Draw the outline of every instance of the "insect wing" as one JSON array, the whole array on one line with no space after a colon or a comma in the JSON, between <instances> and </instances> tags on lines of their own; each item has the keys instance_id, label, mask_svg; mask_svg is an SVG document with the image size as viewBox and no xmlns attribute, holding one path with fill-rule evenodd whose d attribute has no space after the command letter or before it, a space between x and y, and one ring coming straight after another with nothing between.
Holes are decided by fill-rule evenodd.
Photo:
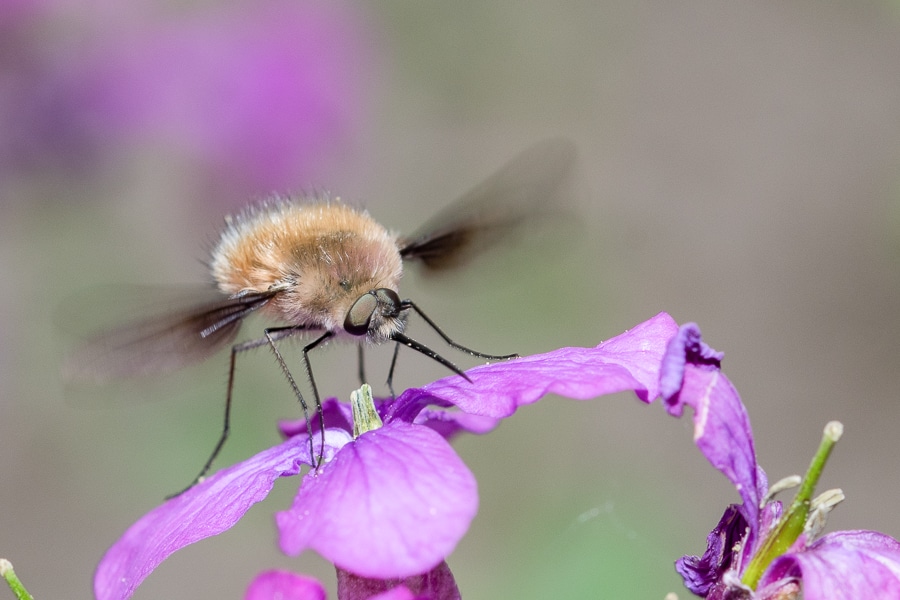
<instances>
[{"instance_id":1,"label":"insect wing","mask_svg":"<svg viewBox=\"0 0 900 600\"><path fill-rule=\"evenodd\" d=\"M243 319L252 312L263 306L274 296L275 292L246 294L203 304L177 312L136 321L100 334L76 349L63 366L63 376L70 381L84 381L103 382L118 378L165 373L204 360L234 340Z\"/></svg>"},{"instance_id":2,"label":"insect wing","mask_svg":"<svg viewBox=\"0 0 900 600\"><path fill-rule=\"evenodd\" d=\"M575 145L567 139L553 138L539 143L518 155L497 172L465 194L454 203L439 213L415 233L400 241L400 254L404 259L420 261L427 269L434 271L457 267L504 237L527 221L559 213L559 203L570 181L576 160Z\"/></svg>"}]
</instances>

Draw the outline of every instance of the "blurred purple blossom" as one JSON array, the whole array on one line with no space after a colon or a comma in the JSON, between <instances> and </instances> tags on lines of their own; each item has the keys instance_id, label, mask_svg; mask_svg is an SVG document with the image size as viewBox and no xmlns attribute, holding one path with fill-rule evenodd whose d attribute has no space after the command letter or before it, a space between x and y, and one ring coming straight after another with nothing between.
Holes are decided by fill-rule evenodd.
<instances>
[{"instance_id":1,"label":"blurred purple blossom","mask_svg":"<svg viewBox=\"0 0 900 600\"><path fill-rule=\"evenodd\" d=\"M343 570L365 579L386 580L421 576L441 564L464 535L478 507L476 481L443 436L466 430L481 434L520 407L551 393L581 400L632 389L645 403L657 398L663 352L678 328L669 315L663 313L594 348L567 348L468 370L471 383L453 375L418 389L407 390L395 402L381 402L379 408L384 425L353 440L346 405L333 400L326 402L325 465L305 475L292 507L276 515L282 549L291 556L311 547ZM175 550L233 527L250 506L266 497L278 477L299 474L302 464L309 462L306 428L292 424L284 429L300 431L279 445L218 473L140 518L103 557L95 578L95 593L99 600L127 599L144 578ZM457 412L438 409L456 407Z\"/></svg>"},{"instance_id":2,"label":"blurred purple blossom","mask_svg":"<svg viewBox=\"0 0 900 600\"><path fill-rule=\"evenodd\" d=\"M676 561L676 568L690 591L702 597L713 599L768 599L802 597L807 599L900 598L900 543L887 535L870 531L844 531L828 534L817 540L802 534L789 550L770 564L754 591L741 582L741 577L751 560L782 515L782 504L767 497L769 489L765 473L757 464L749 417L736 390L719 368L722 356L702 342L699 328L693 323L682 327L669 345L661 369L661 395L672 416L680 417L686 404L694 409L694 441L711 464L729 478L742 498L742 504L729 506L707 540L707 549L703 556L686 556Z\"/></svg>"},{"instance_id":3,"label":"blurred purple blossom","mask_svg":"<svg viewBox=\"0 0 900 600\"><path fill-rule=\"evenodd\" d=\"M324 587L314 578L282 570L270 570L259 574L250 584L244 596L244 600L272 600L276 598L283 600L326 600L327 595Z\"/></svg>"},{"instance_id":4,"label":"blurred purple blossom","mask_svg":"<svg viewBox=\"0 0 900 600\"><path fill-rule=\"evenodd\" d=\"M126 9L103 1L78 8L78 21L64 20L75 8L60 0L3 11L4 24L18 23L18 35L4 44L9 50L0 64L0 172L13 168L81 163L88 157L112 156L135 144L154 145L217 177L232 179L254 191L302 186L323 162L348 149L357 132L363 115L373 53L373 38L357 8L348 4L275 0L239 3L225 8L188 8L169 14L138 2ZM48 44L45 38L55 22L80 23L81 30Z\"/></svg>"},{"instance_id":5,"label":"blurred purple blossom","mask_svg":"<svg viewBox=\"0 0 900 600\"><path fill-rule=\"evenodd\" d=\"M362 578L339 569L337 573L337 596L342 600L458 600L461 596L447 564L443 562L426 574L403 579L391 580L375 580ZM259 574L248 588L243 600L271 600L275 598L283 600L325 600L327 596L324 587L313 578L281 570L270 570Z\"/></svg>"},{"instance_id":6,"label":"blurred purple blossom","mask_svg":"<svg viewBox=\"0 0 900 600\"><path fill-rule=\"evenodd\" d=\"M461 596L452 573L446 562L442 562L431 570L423 574L401 579L388 580L364 578L340 569L337 574L337 596L341 600L459 600Z\"/></svg>"}]
</instances>

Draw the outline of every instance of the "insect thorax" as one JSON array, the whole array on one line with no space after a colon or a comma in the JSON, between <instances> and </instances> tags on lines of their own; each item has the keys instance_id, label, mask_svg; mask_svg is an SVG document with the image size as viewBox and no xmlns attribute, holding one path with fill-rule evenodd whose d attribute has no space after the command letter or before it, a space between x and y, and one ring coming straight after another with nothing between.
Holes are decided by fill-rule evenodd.
<instances>
[{"instance_id":1,"label":"insect thorax","mask_svg":"<svg viewBox=\"0 0 900 600\"><path fill-rule=\"evenodd\" d=\"M305 324L332 330L340 328L347 311L360 296L377 288L397 289L402 272L402 264L394 236L365 213L338 203L299 203L286 201L256 208L229 222L213 255L213 275L222 291L229 294L275 290L281 291L266 308L270 315L292 324Z\"/></svg>"}]
</instances>

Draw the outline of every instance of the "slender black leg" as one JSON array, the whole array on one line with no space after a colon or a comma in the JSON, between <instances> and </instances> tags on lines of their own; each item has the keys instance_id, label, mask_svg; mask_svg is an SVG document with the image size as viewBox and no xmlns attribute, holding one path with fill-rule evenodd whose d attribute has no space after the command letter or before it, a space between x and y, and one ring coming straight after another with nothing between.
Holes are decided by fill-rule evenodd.
<instances>
[{"instance_id":1,"label":"slender black leg","mask_svg":"<svg viewBox=\"0 0 900 600\"><path fill-rule=\"evenodd\" d=\"M429 324L434 331L438 333L441 338L451 346L462 351L474 356L491 360L504 360L508 359L519 358L519 354L501 355L492 355L479 352L461 345L455 342L440 329L435 322L430 319L417 305L410 300L404 300L401 304L401 309L411 308L424 320Z\"/></svg>"},{"instance_id":2,"label":"slender black leg","mask_svg":"<svg viewBox=\"0 0 900 600\"><path fill-rule=\"evenodd\" d=\"M279 339L287 336L282 334L287 331L293 331L304 330L300 328L271 328L264 331L267 340L295 396L300 402L307 428L310 453L310 460L313 467L317 469L321 458L321 451L316 458L313 437L312 425L309 417L308 406L295 380L275 343ZM319 415L321 429L320 436L324 446L324 416L318 394L313 381L313 390L315 395L316 409ZM311 375L307 358L307 372ZM304 348L304 357L307 352Z\"/></svg>"},{"instance_id":3,"label":"slender black leg","mask_svg":"<svg viewBox=\"0 0 900 600\"><path fill-rule=\"evenodd\" d=\"M393 386L393 378L398 357L400 344L395 342L393 354L389 369L386 383L391 395L391 399L396 399L396 395Z\"/></svg>"},{"instance_id":4,"label":"slender black leg","mask_svg":"<svg viewBox=\"0 0 900 600\"><path fill-rule=\"evenodd\" d=\"M222 449L230 433L230 415L236 363L236 358L238 354L267 344L272 345L274 342L294 334L303 328L291 327L283 327L265 331L265 337L234 345L231 349L223 424L222 432L210 456L195 479L184 489L165 498L170 499L180 495L200 482L209 471L213 463ZM305 415L308 419L306 406L289 373L288 378L300 399ZM286 368L282 360L278 357L284 369Z\"/></svg>"},{"instance_id":5,"label":"slender black leg","mask_svg":"<svg viewBox=\"0 0 900 600\"><path fill-rule=\"evenodd\" d=\"M321 450L317 457L313 459L311 454L315 470L320 466L324 449L324 433L325 429L324 414L321 403L320 397L314 377L308 353L321 343L333 337L334 333L327 330L324 334L303 348L303 354L305 367L313 390L316 407L319 417ZM310 438L311 452L313 452L312 435L308 419L307 420L307 425L310 432ZM306 416L306 407L303 403L304 413Z\"/></svg>"}]
</instances>

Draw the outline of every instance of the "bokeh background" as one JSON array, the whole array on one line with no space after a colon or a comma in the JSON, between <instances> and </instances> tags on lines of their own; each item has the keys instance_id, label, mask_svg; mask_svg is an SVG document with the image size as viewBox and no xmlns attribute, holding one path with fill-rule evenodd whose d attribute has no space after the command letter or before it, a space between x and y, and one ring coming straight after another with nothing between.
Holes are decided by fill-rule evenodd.
<instances>
[{"instance_id":1,"label":"bokeh background","mask_svg":"<svg viewBox=\"0 0 900 600\"><path fill-rule=\"evenodd\" d=\"M569 136L580 148L579 229L530 237L445 280L425 282L411 273L403 288L459 341L486 351L531 353L568 345L593 345L665 309L681 322L697 320L749 408L761 462L772 480L805 470L827 420L843 420L846 433L828 467L821 489L841 486L849 499L831 515L830 529L867 528L900 536L898 336L900 332L900 5L893 1L671 2L462 3L255 1L211 2L12 0L0 7L0 549L38 598L90 598L92 571L105 550L134 520L192 479L219 434L226 356L163 379L84 388L59 381L59 364L81 336L154 297L133 285L208 281L203 262L225 214L272 192L329 191L364 205L389 227L407 232L529 144L547 136ZM466 598L659 598L671 590L687 596L671 565L682 554L703 552L706 535L736 493L691 444L692 425L625 395L584 403L551 398L522 410L489 436L460 438L455 445L480 482L481 511L449 562ZM277 566L310 573L333 586L332 568L316 555L287 558L277 552L272 513L287 506L298 484L286 479L231 532L187 548L166 561L139 589L135 598L239 598L257 570ZM232 438L218 464L231 464L276 442L275 420L299 413L271 358L264 352L246 358L239 368ZM355 350L335 345L314 356L320 387L345 398L355 385ZM444 374L422 358L405 355L398 375L403 386L421 384ZM254 320L243 332L250 337L263 326ZM373 355L370 373L387 361Z\"/></svg>"}]
</instances>

